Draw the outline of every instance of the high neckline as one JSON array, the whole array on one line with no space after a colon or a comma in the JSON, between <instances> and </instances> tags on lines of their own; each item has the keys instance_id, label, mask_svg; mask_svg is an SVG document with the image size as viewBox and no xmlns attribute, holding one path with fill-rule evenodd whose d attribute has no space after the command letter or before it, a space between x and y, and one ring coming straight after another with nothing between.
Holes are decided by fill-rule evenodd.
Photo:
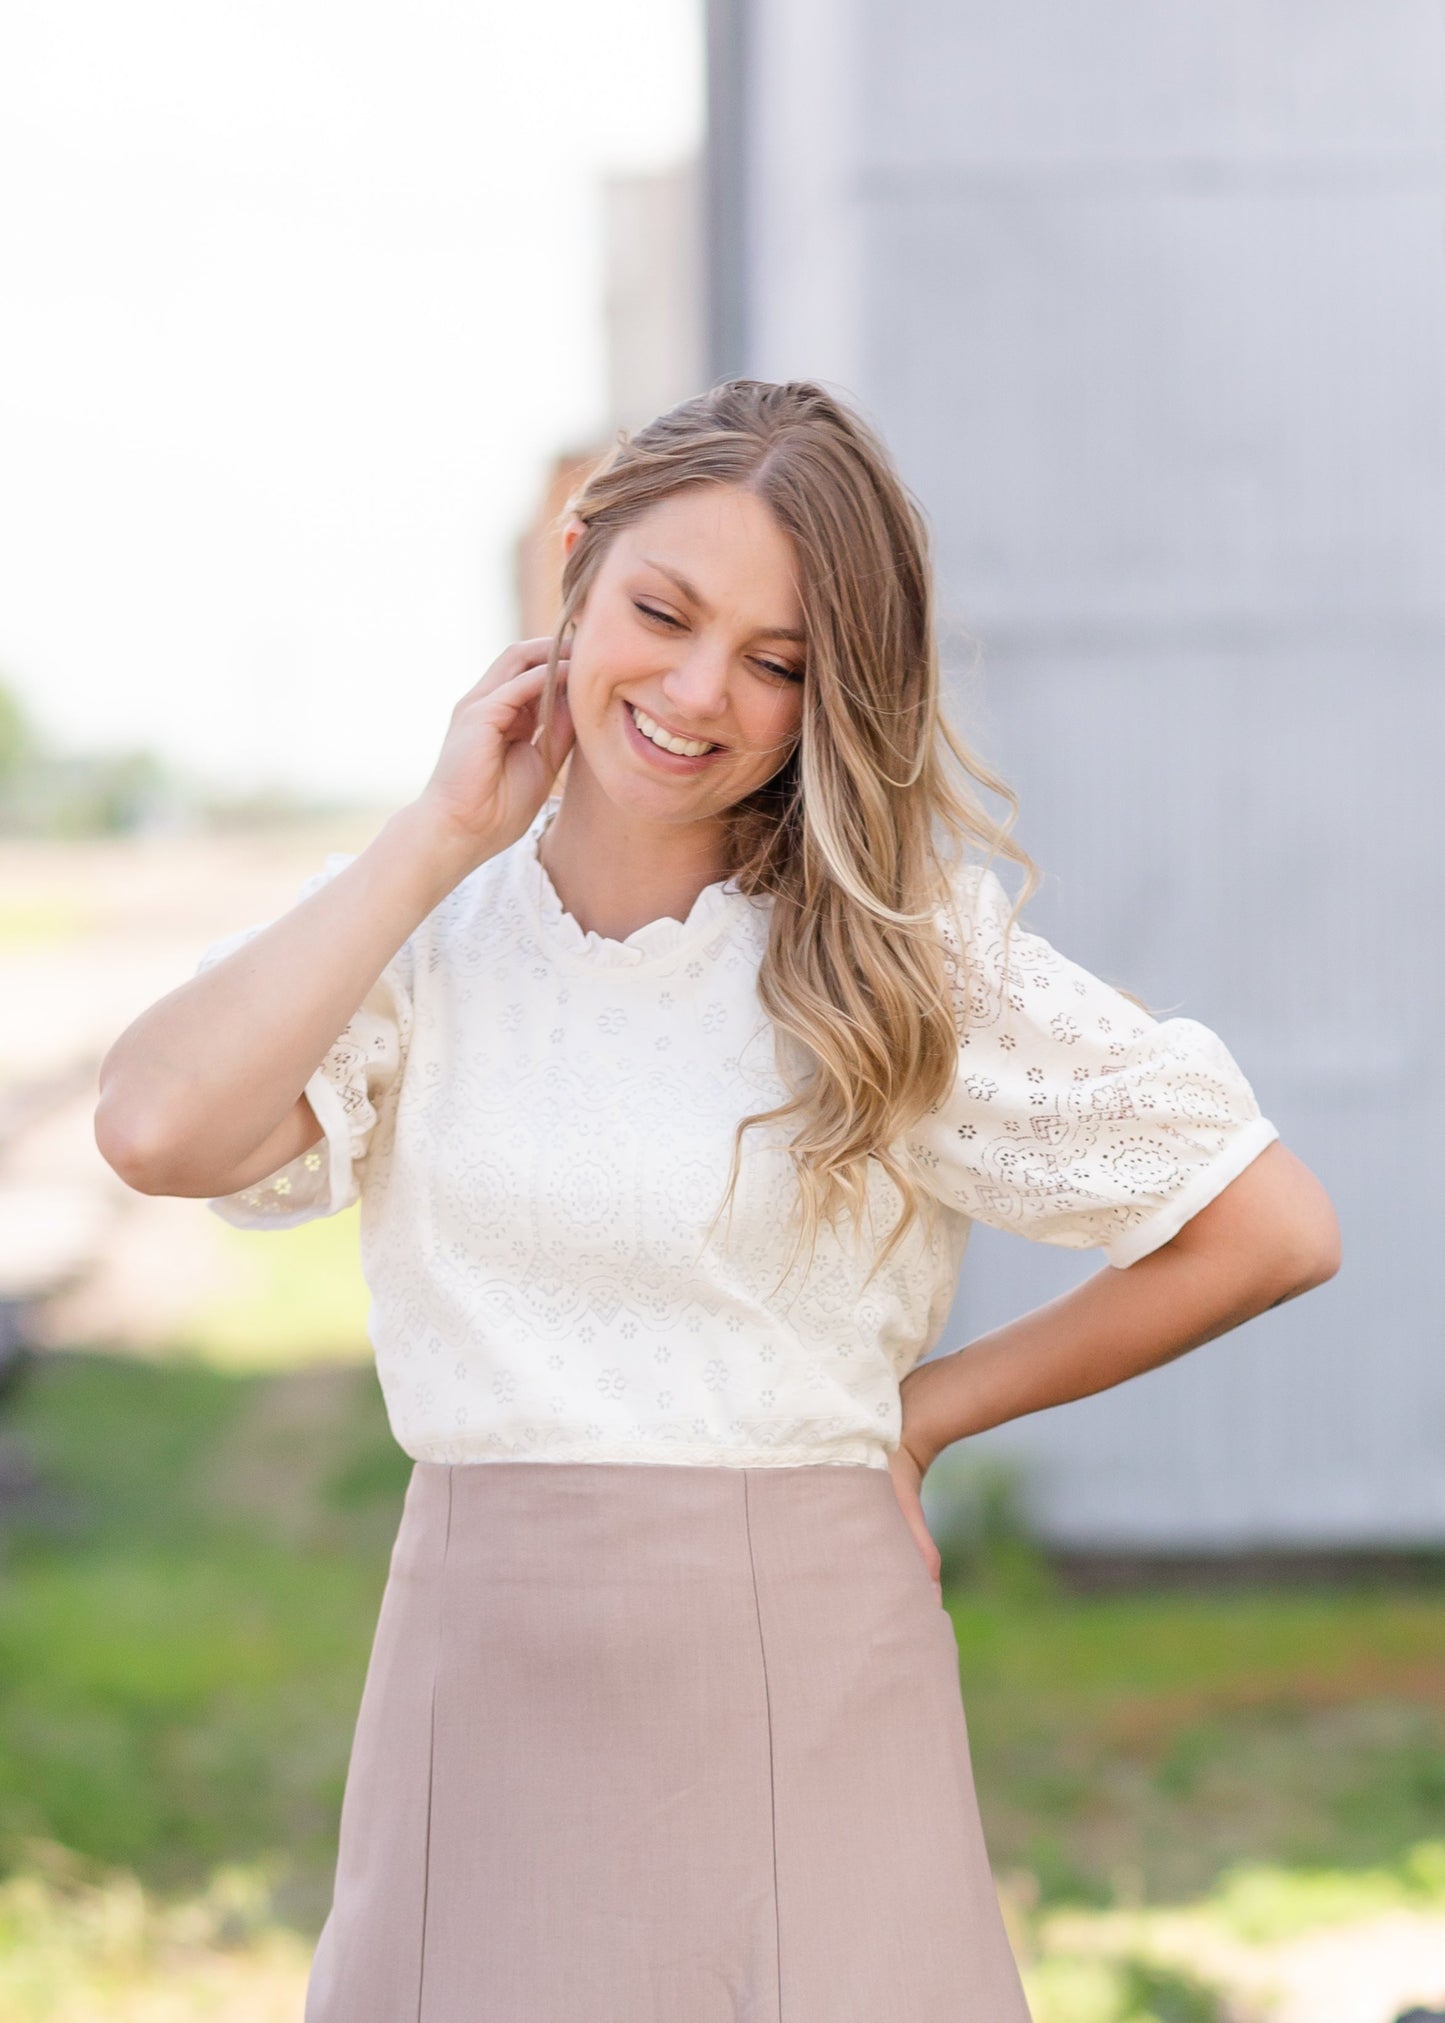
<instances>
[{"instance_id":1,"label":"high neckline","mask_svg":"<svg viewBox=\"0 0 1445 2023\"><path fill-rule=\"evenodd\" d=\"M540 857L540 844L561 802L555 797L545 800L525 838L524 861L528 891L544 935L552 950L594 967L633 967L675 957L686 949L711 937L726 920L734 919L745 897L730 876L711 882L700 890L684 921L667 915L645 923L620 940L584 929L564 906Z\"/></svg>"}]
</instances>

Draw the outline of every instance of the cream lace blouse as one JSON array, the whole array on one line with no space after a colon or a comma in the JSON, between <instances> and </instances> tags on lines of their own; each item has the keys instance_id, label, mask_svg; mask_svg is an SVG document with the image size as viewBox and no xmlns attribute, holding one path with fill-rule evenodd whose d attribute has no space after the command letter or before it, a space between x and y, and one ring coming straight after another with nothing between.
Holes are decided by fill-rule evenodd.
<instances>
[{"instance_id":1,"label":"cream lace blouse","mask_svg":"<svg viewBox=\"0 0 1445 2023\"><path fill-rule=\"evenodd\" d=\"M305 1086L325 1138L265 1180L207 1205L239 1227L281 1230L360 1202L361 1261L371 1297L369 1333L395 1438L413 1458L446 1463L527 1460L884 1466L900 1432L899 1380L941 1337L973 1220L1128 1266L1167 1241L1277 1136L1224 1043L1194 1019L1156 1020L1036 935L1015 927L1006 974L1000 933L1010 902L993 870L960 871L957 896L968 949L950 948L961 1044L952 1094L907 1135L903 1151L943 1212L915 1229L867 1286L871 1250L825 1228L783 1281L794 1187L783 1125L747 1130L734 1211L702 1242L724 1187L736 1119L786 1097L755 986L769 911L724 879L703 889L686 920L657 919L618 942L583 930L563 908L536 852L553 800L517 843L464 878L400 949ZM874 1163L869 1208L884 1235L897 1215L898 1191ZM352 859L333 853L297 893L298 902ZM258 924L210 944L203 969L259 931Z\"/></svg>"}]
</instances>

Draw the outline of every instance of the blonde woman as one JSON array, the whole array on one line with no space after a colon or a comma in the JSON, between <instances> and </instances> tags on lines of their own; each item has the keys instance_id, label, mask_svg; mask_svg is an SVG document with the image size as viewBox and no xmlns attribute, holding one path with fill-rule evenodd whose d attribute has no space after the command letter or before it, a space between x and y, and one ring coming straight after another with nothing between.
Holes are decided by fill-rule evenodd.
<instances>
[{"instance_id":1,"label":"blonde woman","mask_svg":"<svg viewBox=\"0 0 1445 2023\"><path fill-rule=\"evenodd\" d=\"M432 777L357 856L332 855L281 917L211 944L192 977L128 1028L104 1063L96 1136L111 1165L144 1192L203 1197L230 1223L278 1230L359 1202L372 1340L393 1431L414 1464L354 1736L332 1906L311 1970L307 2023L1016 2023L1028 2013L994 1894L971 1780L956 1643L918 1493L933 1458L958 1439L1155 1367L1333 1274L1340 1239L1322 1187L1280 1141L1220 1038L1186 1017L1163 1022L1019 926L991 859L1033 864L983 812L974 784L1009 793L949 729L941 709L927 526L874 432L820 385L726 381L619 441L570 503L558 634L511 646L456 706ZM972 1220L1066 1247L1096 1247L1111 1269L959 1352L934 1359Z\"/></svg>"}]
</instances>

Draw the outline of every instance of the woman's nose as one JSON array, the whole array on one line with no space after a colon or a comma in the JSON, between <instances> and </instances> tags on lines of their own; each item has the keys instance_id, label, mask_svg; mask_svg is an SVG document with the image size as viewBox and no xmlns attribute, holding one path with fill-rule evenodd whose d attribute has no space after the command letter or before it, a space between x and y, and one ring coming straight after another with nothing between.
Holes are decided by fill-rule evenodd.
<instances>
[{"instance_id":1,"label":"woman's nose","mask_svg":"<svg viewBox=\"0 0 1445 2023\"><path fill-rule=\"evenodd\" d=\"M675 709L695 721L718 718L725 714L727 708L729 665L727 655L699 645L684 654L670 674L664 678L663 687Z\"/></svg>"}]
</instances>

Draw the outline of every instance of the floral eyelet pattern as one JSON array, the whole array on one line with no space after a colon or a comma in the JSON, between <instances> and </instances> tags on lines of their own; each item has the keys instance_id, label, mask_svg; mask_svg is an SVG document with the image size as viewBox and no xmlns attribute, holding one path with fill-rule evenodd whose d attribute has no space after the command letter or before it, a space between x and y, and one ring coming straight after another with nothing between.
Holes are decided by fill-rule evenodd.
<instances>
[{"instance_id":1,"label":"floral eyelet pattern","mask_svg":"<svg viewBox=\"0 0 1445 2023\"><path fill-rule=\"evenodd\" d=\"M455 1464L515 1459L885 1467L900 1430L899 1381L940 1340L973 1220L1126 1264L1166 1240L1276 1135L1221 1039L1192 1019L1155 1020L1037 936L1014 929L1006 967L1000 938L1009 903L993 871L959 870L954 897L963 939L945 909L938 917L960 1041L953 1089L895 1148L944 1212L915 1226L883 1270L845 1233L825 1231L786 1275L797 1195L784 1133L772 1125L746 1132L734 1212L707 1235L726 1180L736 1120L786 1097L756 985L771 913L725 880L705 888L685 920L658 919L620 942L584 932L563 908L536 851L552 802L521 840L462 879L396 953L305 1085L324 1138L283 1169L208 1206L238 1227L280 1230L359 1204L362 1265L372 1297L369 1333L394 1435L414 1459ZM875 1229L892 1227L898 1191L875 1163L868 1191ZM249 926L205 949L204 968L261 929ZM298 901L352 860L333 852Z\"/></svg>"}]
</instances>

